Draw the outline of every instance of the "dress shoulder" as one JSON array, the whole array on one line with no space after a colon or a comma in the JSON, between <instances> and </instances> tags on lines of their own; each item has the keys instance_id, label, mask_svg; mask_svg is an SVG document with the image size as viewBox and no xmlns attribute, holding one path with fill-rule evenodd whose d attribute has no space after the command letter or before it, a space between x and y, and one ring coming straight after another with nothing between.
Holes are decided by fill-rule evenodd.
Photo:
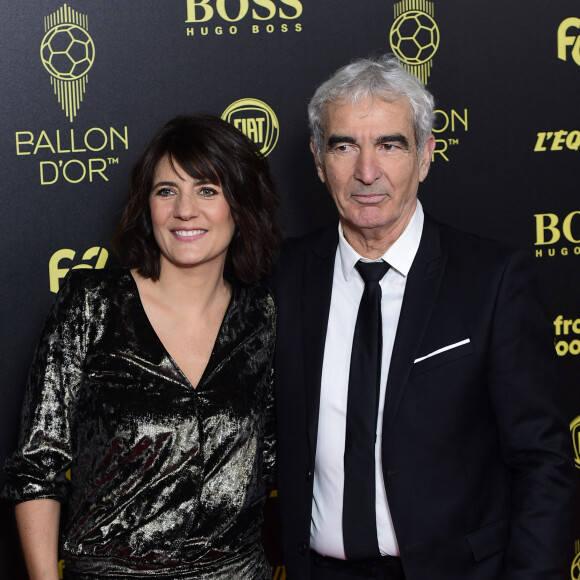
<instances>
[{"instance_id":1,"label":"dress shoulder","mask_svg":"<svg viewBox=\"0 0 580 580\"><path fill-rule=\"evenodd\" d=\"M128 285L132 285L133 281L132 276L129 269L123 268L106 268L104 269L74 269L70 270L65 278L61 288L70 291L92 291L115 288L118 289Z\"/></svg>"},{"instance_id":2,"label":"dress shoulder","mask_svg":"<svg viewBox=\"0 0 580 580\"><path fill-rule=\"evenodd\" d=\"M260 284L244 285L240 284L235 291L235 295L237 295L239 300L246 303L253 308L264 309L275 309L275 304L272 292L266 285Z\"/></svg>"}]
</instances>

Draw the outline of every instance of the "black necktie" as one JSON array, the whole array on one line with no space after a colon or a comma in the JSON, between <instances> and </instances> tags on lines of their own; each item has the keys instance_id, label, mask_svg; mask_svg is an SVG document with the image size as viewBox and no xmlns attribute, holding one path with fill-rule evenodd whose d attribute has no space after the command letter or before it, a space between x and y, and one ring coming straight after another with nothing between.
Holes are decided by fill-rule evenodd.
<instances>
[{"instance_id":1,"label":"black necktie","mask_svg":"<svg viewBox=\"0 0 580 580\"><path fill-rule=\"evenodd\" d=\"M365 282L365 286L359 307L353 339L348 390L344 466L343 532L345 553L348 559L361 559L380 556L377 537L375 499L375 447L382 349L381 289L379 282L390 267L386 262L359 262L355 266Z\"/></svg>"}]
</instances>

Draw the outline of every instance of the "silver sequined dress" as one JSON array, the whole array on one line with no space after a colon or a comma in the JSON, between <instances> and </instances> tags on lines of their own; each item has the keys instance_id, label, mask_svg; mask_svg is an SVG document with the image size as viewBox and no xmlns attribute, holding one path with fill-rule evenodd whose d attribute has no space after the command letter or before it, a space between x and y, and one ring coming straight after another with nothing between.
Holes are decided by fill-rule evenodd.
<instances>
[{"instance_id":1,"label":"silver sequined dress","mask_svg":"<svg viewBox=\"0 0 580 580\"><path fill-rule=\"evenodd\" d=\"M272 577L259 538L267 483L273 477L272 362L275 334L275 308L268 290L236 284L211 356L198 387L194 390L167 352L147 319L134 280L127 269L71 271L49 314L31 370L23 408L19 448L6 462L8 481L1 496L18 502L38 498L57 498L63 503L65 518L60 537L67 577L76 580L110 578L156 578L166 580L266 579ZM71 482L64 476L70 467Z\"/></svg>"}]
</instances>

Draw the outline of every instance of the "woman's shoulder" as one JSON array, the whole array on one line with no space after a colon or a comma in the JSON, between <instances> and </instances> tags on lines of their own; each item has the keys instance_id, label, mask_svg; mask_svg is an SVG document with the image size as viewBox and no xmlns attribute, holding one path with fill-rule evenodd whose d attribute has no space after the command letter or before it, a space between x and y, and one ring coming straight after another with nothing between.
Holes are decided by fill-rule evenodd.
<instances>
[{"instance_id":1,"label":"woman's shoulder","mask_svg":"<svg viewBox=\"0 0 580 580\"><path fill-rule=\"evenodd\" d=\"M274 300L273 295L269 288L261 283L253 284L243 284L238 282L233 284L234 290L234 295L238 296L245 301L251 303L259 307L274 306Z\"/></svg>"},{"instance_id":2,"label":"woman's shoulder","mask_svg":"<svg viewBox=\"0 0 580 580\"><path fill-rule=\"evenodd\" d=\"M233 284L233 299L245 317L257 317L264 320L268 325L272 324L276 317L276 307L272 292L265 286L261 284L243 284L238 282Z\"/></svg>"},{"instance_id":3,"label":"woman's shoulder","mask_svg":"<svg viewBox=\"0 0 580 580\"><path fill-rule=\"evenodd\" d=\"M119 268L93 269L73 269L68 272L61 285L55 300L54 304L72 308L76 305L80 307L91 303L98 304L110 299L116 302L120 299L128 299L135 291L135 284L129 269Z\"/></svg>"},{"instance_id":4,"label":"woman's shoulder","mask_svg":"<svg viewBox=\"0 0 580 580\"><path fill-rule=\"evenodd\" d=\"M115 268L94 269L90 268L76 269L71 269L65 278L63 285L72 291L83 291L87 292L103 290L108 290L112 288L122 288L126 286L132 286L134 283L130 270L126 268Z\"/></svg>"}]
</instances>

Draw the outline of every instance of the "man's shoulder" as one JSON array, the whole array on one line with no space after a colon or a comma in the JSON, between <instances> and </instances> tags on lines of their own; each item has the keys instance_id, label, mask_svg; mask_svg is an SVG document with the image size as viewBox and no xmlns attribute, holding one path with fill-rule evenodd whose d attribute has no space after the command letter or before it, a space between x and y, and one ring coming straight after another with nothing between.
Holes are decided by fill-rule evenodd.
<instances>
[{"instance_id":1,"label":"man's shoulder","mask_svg":"<svg viewBox=\"0 0 580 580\"><path fill-rule=\"evenodd\" d=\"M322 227L303 235L286 238L283 243L282 249L283 253L294 252L309 251L318 247L322 242L327 241L335 246L338 242L338 223L334 223L329 225Z\"/></svg>"},{"instance_id":2,"label":"man's shoulder","mask_svg":"<svg viewBox=\"0 0 580 580\"><path fill-rule=\"evenodd\" d=\"M307 254L313 253L323 258L330 255L334 255L338 242L338 227L336 223L328 226L320 228L307 234L300 236L287 238L283 242L281 250L280 259L281 264L287 263L287 264L303 260Z\"/></svg>"},{"instance_id":3,"label":"man's shoulder","mask_svg":"<svg viewBox=\"0 0 580 580\"><path fill-rule=\"evenodd\" d=\"M521 249L503 242L483 236L468 232L458 228L437 221L430 217L426 218L426 227L433 227L438 230L442 253L446 254L467 260L479 260L483 259L504 261L509 260L516 256L524 259L531 258L530 254Z\"/></svg>"},{"instance_id":4,"label":"man's shoulder","mask_svg":"<svg viewBox=\"0 0 580 580\"><path fill-rule=\"evenodd\" d=\"M538 274L532 253L506 243L464 231L457 228L430 220L426 221L424 233L430 228L437 233L427 237L431 240L436 239L439 246L438 250L431 249L427 239L422 242L423 250L420 250L423 261L429 262L433 259L444 258L446 275L458 280L467 287L469 284L484 281L491 284L499 284L506 280L525 280L536 288L538 283Z\"/></svg>"},{"instance_id":5,"label":"man's shoulder","mask_svg":"<svg viewBox=\"0 0 580 580\"><path fill-rule=\"evenodd\" d=\"M290 284L297 283L297 277L301 276L305 265L312 259L321 260L325 263L329 260L334 258L338 242L338 225L334 224L319 229L304 235L285 239L282 245L278 263L275 269L266 277L265 282L267 286L275 290L275 294Z\"/></svg>"}]
</instances>

